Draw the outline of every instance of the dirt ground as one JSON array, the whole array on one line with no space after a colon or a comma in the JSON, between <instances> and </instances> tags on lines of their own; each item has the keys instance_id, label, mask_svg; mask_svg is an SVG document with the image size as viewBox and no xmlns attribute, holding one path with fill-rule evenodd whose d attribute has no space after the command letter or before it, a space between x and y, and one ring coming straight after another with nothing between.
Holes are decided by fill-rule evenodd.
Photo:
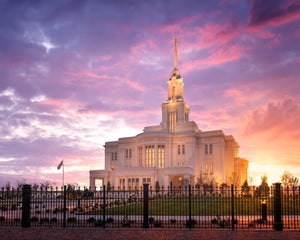
<instances>
[{"instance_id":1,"label":"dirt ground","mask_svg":"<svg viewBox=\"0 0 300 240\"><path fill-rule=\"evenodd\" d=\"M300 239L300 231L293 231L287 230L280 232L272 230L234 230L236 231L228 230L175 230L153 229L104 229L76 229L46 228L32 228L28 229L16 228L0 228L0 240L33 240L37 239L42 240L69 240L73 239L94 240L104 239L125 240L137 239L148 240L159 240L170 239L174 240L185 239L207 239L211 240L218 239L231 239L236 240L259 239L265 240L270 239L275 240L279 239L298 240Z\"/></svg>"}]
</instances>

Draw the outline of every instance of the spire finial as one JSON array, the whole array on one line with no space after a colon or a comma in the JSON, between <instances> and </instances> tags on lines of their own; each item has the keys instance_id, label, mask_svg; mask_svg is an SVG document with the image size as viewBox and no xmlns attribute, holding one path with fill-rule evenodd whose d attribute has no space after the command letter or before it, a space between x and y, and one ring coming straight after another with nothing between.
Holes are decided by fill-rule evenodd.
<instances>
[{"instance_id":1,"label":"spire finial","mask_svg":"<svg viewBox=\"0 0 300 240\"><path fill-rule=\"evenodd\" d=\"M177 38L173 39L175 40L175 49L174 62L174 68L177 69Z\"/></svg>"}]
</instances>

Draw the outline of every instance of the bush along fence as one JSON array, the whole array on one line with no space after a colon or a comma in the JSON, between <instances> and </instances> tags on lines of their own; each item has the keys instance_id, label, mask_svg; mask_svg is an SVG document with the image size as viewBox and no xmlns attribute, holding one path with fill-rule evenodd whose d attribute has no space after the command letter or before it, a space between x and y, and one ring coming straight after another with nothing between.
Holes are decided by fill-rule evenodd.
<instances>
[{"instance_id":1,"label":"bush along fence","mask_svg":"<svg viewBox=\"0 0 300 240\"><path fill-rule=\"evenodd\" d=\"M23 185L22 189L2 189L0 193L0 227L58 227L69 228L76 227L99 228L190 228L237 229L300 229L300 187L295 187L283 189L279 183L275 183L271 189L238 189L233 186L225 186L210 188L192 186L161 188L157 187L153 189L146 184L139 188L127 190L123 189L103 186L102 188L93 190L89 189L75 189L69 186L60 189L56 188L46 188L34 189L29 185Z\"/></svg>"}]
</instances>

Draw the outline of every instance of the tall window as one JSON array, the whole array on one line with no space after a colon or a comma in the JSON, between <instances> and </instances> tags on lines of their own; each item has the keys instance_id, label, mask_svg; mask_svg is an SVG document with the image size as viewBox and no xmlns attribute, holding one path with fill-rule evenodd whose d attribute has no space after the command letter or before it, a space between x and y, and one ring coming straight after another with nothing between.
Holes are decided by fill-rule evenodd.
<instances>
[{"instance_id":1,"label":"tall window","mask_svg":"<svg viewBox=\"0 0 300 240\"><path fill-rule=\"evenodd\" d=\"M209 146L209 153L212 154L213 152L213 145L211 143Z\"/></svg>"},{"instance_id":2,"label":"tall window","mask_svg":"<svg viewBox=\"0 0 300 240\"><path fill-rule=\"evenodd\" d=\"M149 183L147 184L151 185L151 178L143 178L143 183Z\"/></svg>"},{"instance_id":3,"label":"tall window","mask_svg":"<svg viewBox=\"0 0 300 240\"><path fill-rule=\"evenodd\" d=\"M125 187L125 179L120 179L120 189L124 189Z\"/></svg>"},{"instance_id":4,"label":"tall window","mask_svg":"<svg viewBox=\"0 0 300 240\"><path fill-rule=\"evenodd\" d=\"M132 156L132 149L126 149L126 158L131 158Z\"/></svg>"},{"instance_id":5,"label":"tall window","mask_svg":"<svg viewBox=\"0 0 300 240\"><path fill-rule=\"evenodd\" d=\"M184 156L185 152L185 145L178 145L177 148L177 153L178 155L183 154Z\"/></svg>"},{"instance_id":6,"label":"tall window","mask_svg":"<svg viewBox=\"0 0 300 240\"><path fill-rule=\"evenodd\" d=\"M177 119L177 112L168 112L168 129L170 132L174 132L175 130L176 123Z\"/></svg>"},{"instance_id":7,"label":"tall window","mask_svg":"<svg viewBox=\"0 0 300 240\"><path fill-rule=\"evenodd\" d=\"M205 148L205 154L208 154L208 145L206 143Z\"/></svg>"},{"instance_id":8,"label":"tall window","mask_svg":"<svg viewBox=\"0 0 300 240\"><path fill-rule=\"evenodd\" d=\"M210 163L210 175L213 175L213 163Z\"/></svg>"},{"instance_id":9,"label":"tall window","mask_svg":"<svg viewBox=\"0 0 300 240\"><path fill-rule=\"evenodd\" d=\"M139 166L143 166L143 147L139 147Z\"/></svg>"},{"instance_id":10,"label":"tall window","mask_svg":"<svg viewBox=\"0 0 300 240\"><path fill-rule=\"evenodd\" d=\"M205 163L205 175L208 175L208 163Z\"/></svg>"},{"instance_id":11,"label":"tall window","mask_svg":"<svg viewBox=\"0 0 300 240\"><path fill-rule=\"evenodd\" d=\"M111 169L113 170L117 168L117 152L112 152L111 157Z\"/></svg>"},{"instance_id":12,"label":"tall window","mask_svg":"<svg viewBox=\"0 0 300 240\"><path fill-rule=\"evenodd\" d=\"M154 145L147 145L149 146L145 146L145 165L146 167L153 166L155 165L154 160Z\"/></svg>"},{"instance_id":13,"label":"tall window","mask_svg":"<svg viewBox=\"0 0 300 240\"><path fill-rule=\"evenodd\" d=\"M164 168L165 164L165 152L164 145L158 145L158 167L160 168Z\"/></svg>"}]
</instances>

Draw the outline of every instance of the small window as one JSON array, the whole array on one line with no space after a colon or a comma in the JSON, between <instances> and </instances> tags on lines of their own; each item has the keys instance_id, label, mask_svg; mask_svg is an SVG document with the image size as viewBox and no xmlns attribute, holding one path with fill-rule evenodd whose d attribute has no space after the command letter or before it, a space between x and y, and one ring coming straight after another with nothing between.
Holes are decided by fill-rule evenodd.
<instances>
[{"instance_id":1,"label":"small window","mask_svg":"<svg viewBox=\"0 0 300 240\"><path fill-rule=\"evenodd\" d=\"M180 145L178 145L178 155L182 154L181 153L180 149Z\"/></svg>"},{"instance_id":2,"label":"small window","mask_svg":"<svg viewBox=\"0 0 300 240\"><path fill-rule=\"evenodd\" d=\"M129 158L133 157L132 156L132 151L133 150L129 149Z\"/></svg>"},{"instance_id":3,"label":"small window","mask_svg":"<svg viewBox=\"0 0 300 240\"><path fill-rule=\"evenodd\" d=\"M209 146L209 153L212 154L213 152L213 145L211 143Z\"/></svg>"},{"instance_id":4,"label":"small window","mask_svg":"<svg viewBox=\"0 0 300 240\"><path fill-rule=\"evenodd\" d=\"M182 145L182 154L185 154L185 145Z\"/></svg>"},{"instance_id":5,"label":"small window","mask_svg":"<svg viewBox=\"0 0 300 240\"><path fill-rule=\"evenodd\" d=\"M208 145L206 143L205 148L205 154L208 154Z\"/></svg>"},{"instance_id":6,"label":"small window","mask_svg":"<svg viewBox=\"0 0 300 240\"><path fill-rule=\"evenodd\" d=\"M128 149L126 149L126 158L128 158Z\"/></svg>"}]
</instances>

